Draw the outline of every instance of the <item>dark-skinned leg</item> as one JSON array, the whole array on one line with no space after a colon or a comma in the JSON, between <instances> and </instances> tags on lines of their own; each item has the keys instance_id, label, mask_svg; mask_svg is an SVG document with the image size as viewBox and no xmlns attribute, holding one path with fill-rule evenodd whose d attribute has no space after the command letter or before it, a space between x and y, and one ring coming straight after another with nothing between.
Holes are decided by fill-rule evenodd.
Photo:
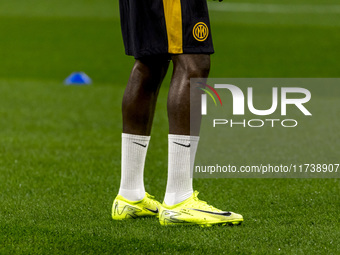
<instances>
[{"instance_id":1,"label":"dark-skinned leg","mask_svg":"<svg viewBox=\"0 0 340 255\"><path fill-rule=\"evenodd\" d=\"M210 70L210 55L200 54L184 54L182 55L174 55L172 59L174 66L173 74L168 97L168 108L169 130L169 134L190 135L190 78L207 78ZM192 130L192 135L198 136L200 130Z\"/></svg>"},{"instance_id":2,"label":"dark-skinned leg","mask_svg":"<svg viewBox=\"0 0 340 255\"><path fill-rule=\"evenodd\" d=\"M150 135L153 118L157 99L160 86L167 72L169 64L167 57L159 56L155 56L136 60L136 61L132 70L123 98L122 108L123 118L123 133L124 133L148 136Z\"/></svg>"},{"instance_id":3,"label":"dark-skinned leg","mask_svg":"<svg viewBox=\"0 0 340 255\"><path fill-rule=\"evenodd\" d=\"M144 166L149 142L152 123L159 89L168 68L169 62L166 57L158 57L154 56L137 60L132 70L123 98L123 123L122 146L121 179L119 194L126 199L133 201L141 200L145 196L144 179L143 181Z\"/></svg>"},{"instance_id":4,"label":"dark-skinned leg","mask_svg":"<svg viewBox=\"0 0 340 255\"><path fill-rule=\"evenodd\" d=\"M168 176L166 192L164 200L165 204L170 205L175 205L185 200L191 196L193 192L191 173L191 169L198 144L199 124L190 130L190 99L199 102L190 96L190 78L207 78L210 70L210 55L196 54L184 54L182 55L176 55L172 57L174 68L172 79L168 96L169 144L168 150L169 154L168 161ZM197 93L198 97L201 94Z\"/></svg>"}]
</instances>

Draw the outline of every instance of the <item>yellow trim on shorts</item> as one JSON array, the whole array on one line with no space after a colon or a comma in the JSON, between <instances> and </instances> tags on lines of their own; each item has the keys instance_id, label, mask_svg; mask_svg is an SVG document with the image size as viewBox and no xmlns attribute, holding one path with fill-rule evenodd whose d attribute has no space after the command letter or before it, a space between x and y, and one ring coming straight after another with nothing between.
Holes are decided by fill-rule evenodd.
<instances>
[{"instance_id":1,"label":"yellow trim on shorts","mask_svg":"<svg viewBox=\"0 0 340 255\"><path fill-rule=\"evenodd\" d=\"M164 10L168 40L168 52L172 54L179 54L183 53L183 40L182 23L182 19L181 0L163 0Z\"/></svg>"}]
</instances>

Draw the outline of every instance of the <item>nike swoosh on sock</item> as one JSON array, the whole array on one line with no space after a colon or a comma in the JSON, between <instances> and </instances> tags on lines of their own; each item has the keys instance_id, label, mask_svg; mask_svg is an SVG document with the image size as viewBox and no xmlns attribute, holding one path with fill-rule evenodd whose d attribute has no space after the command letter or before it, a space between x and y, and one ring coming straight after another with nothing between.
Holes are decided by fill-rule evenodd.
<instances>
[{"instance_id":1,"label":"nike swoosh on sock","mask_svg":"<svg viewBox=\"0 0 340 255\"><path fill-rule=\"evenodd\" d=\"M186 147L190 147L190 142L188 145L175 142L172 143L174 143L181 146Z\"/></svg>"},{"instance_id":2,"label":"nike swoosh on sock","mask_svg":"<svg viewBox=\"0 0 340 255\"><path fill-rule=\"evenodd\" d=\"M133 143L141 146L146 148L147 145L146 144L136 143L138 142L133 142Z\"/></svg>"}]
</instances>

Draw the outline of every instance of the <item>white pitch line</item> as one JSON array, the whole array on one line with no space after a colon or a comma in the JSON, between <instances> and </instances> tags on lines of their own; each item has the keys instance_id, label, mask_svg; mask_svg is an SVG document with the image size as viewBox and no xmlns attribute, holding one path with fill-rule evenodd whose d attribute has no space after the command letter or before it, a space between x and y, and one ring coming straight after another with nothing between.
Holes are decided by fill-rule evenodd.
<instances>
[{"instance_id":1,"label":"white pitch line","mask_svg":"<svg viewBox=\"0 0 340 255\"><path fill-rule=\"evenodd\" d=\"M266 4L244 3L227 3L209 2L209 10L215 11L232 12L237 12L260 13L282 13L291 14L298 13L321 14L340 14L340 5L307 5L295 4L297 5L289 4Z\"/></svg>"}]
</instances>

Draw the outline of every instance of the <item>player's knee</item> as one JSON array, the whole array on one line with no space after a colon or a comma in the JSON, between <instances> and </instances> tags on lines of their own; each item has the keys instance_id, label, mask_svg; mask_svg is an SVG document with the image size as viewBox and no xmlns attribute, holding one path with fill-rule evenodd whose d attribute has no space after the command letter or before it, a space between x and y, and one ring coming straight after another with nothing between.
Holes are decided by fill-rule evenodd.
<instances>
[{"instance_id":1,"label":"player's knee","mask_svg":"<svg viewBox=\"0 0 340 255\"><path fill-rule=\"evenodd\" d=\"M183 56L177 64L177 68L181 69L181 72L190 79L191 78L204 78L208 77L210 70L210 56L208 55L185 55L187 56Z\"/></svg>"},{"instance_id":2,"label":"player's knee","mask_svg":"<svg viewBox=\"0 0 340 255\"><path fill-rule=\"evenodd\" d=\"M139 78L139 80L144 82L146 81L157 84L161 82L163 79L168 68L169 64L169 60L164 58L165 57L161 57L155 56L157 57L146 57L141 59L137 59L134 65L132 72L133 75Z\"/></svg>"},{"instance_id":3,"label":"player's knee","mask_svg":"<svg viewBox=\"0 0 340 255\"><path fill-rule=\"evenodd\" d=\"M202 55L196 65L197 65L199 71L198 72L199 77L204 77L202 78L208 77L210 70L210 55Z\"/></svg>"},{"instance_id":4,"label":"player's knee","mask_svg":"<svg viewBox=\"0 0 340 255\"><path fill-rule=\"evenodd\" d=\"M149 79L149 78L151 75L150 66L145 63L137 59L133 67L132 71L132 75L136 76L141 80Z\"/></svg>"},{"instance_id":5,"label":"player's knee","mask_svg":"<svg viewBox=\"0 0 340 255\"><path fill-rule=\"evenodd\" d=\"M204 78L208 77L210 70L210 63L197 63L197 64L192 66L189 68L187 73L188 73L189 78Z\"/></svg>"}]
</instances>

